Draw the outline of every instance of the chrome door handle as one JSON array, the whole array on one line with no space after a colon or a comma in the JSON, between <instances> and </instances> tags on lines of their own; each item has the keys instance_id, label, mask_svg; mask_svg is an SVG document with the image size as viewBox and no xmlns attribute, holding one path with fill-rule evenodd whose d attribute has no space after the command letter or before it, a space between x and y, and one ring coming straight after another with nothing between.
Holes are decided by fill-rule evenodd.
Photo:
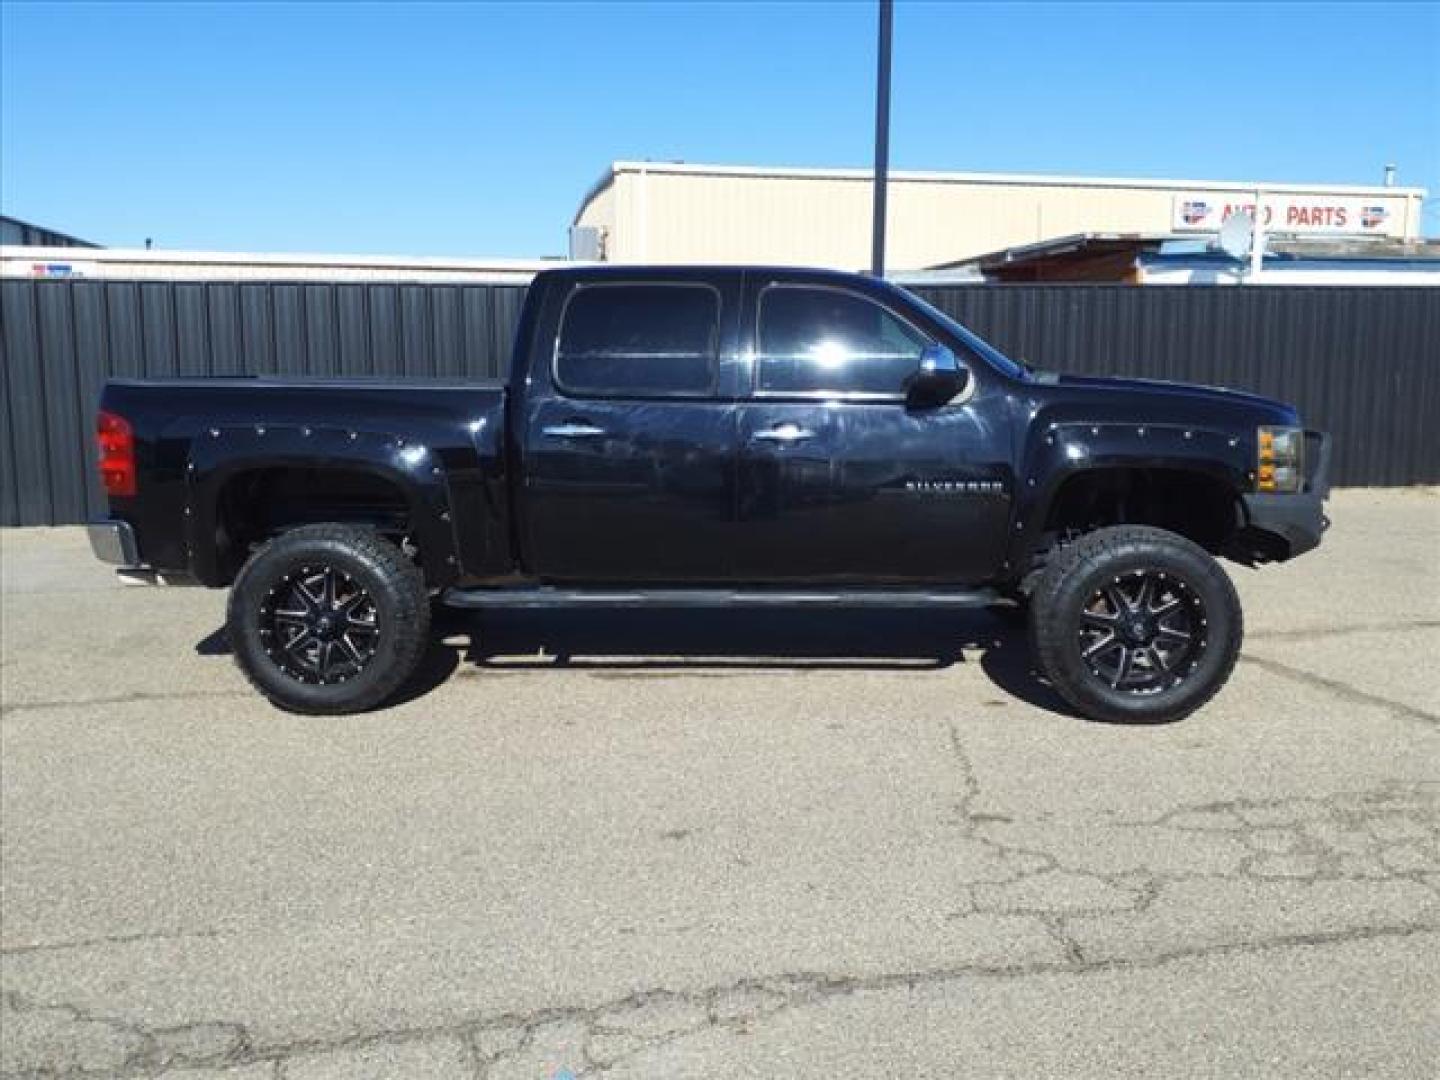
<instances>
[{"instance_id":1,"label":"chrome door handle","mask_svg":"<svg viewBox=\"0 0 1440 1080\"><path fill-rule=\"evenodd\" d=\"M561 438L584 438L602 436L606 434L605 429L588 424L572 422L544 427L541 432L547 436Z\"/></svg>"},{"instance_id":2,"label":"chrome door handle","mask_svg":"<svg viewBox=\"0 0 1440 1080\"><path fill-rule=\"evenodd\" d=\"M808 429L803 428L793 423L784 423L771 428L758 431L752 435L752 439L760 441L787 443L792 443L811 438L816 434Z\"/></svg>"}]
</instances>

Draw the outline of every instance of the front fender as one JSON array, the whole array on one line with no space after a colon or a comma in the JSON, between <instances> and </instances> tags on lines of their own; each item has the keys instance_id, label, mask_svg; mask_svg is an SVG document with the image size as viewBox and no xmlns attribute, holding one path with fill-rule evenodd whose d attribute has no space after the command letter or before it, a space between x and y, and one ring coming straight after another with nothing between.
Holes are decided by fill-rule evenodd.
<instances>
[{"instance_id":1,"label":"front fender","mask_svg":"<svg viewBox=\"0 0 1440 1080\"><path fill-rule=\"evenodd\" d=\"M1238 495L1253 488L1252 446L1229 430L1196 425L1066 421L1043 426L1030 438L1023 454L1013 531L1006 566L1017 574L1022 572L1042 540L1049 510L1064 483L1080 473L1113 469L1167 469L1207 475L1225 484Z\"/></svg>"}]
</instances>

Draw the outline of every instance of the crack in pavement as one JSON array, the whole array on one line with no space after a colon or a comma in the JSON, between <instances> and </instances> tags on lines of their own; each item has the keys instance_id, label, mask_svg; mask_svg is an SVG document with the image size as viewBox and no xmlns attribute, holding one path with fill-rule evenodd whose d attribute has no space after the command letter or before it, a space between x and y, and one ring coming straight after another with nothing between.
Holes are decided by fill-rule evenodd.
<instances>
[{"instance_id":1,"label":"crack in pavement","mask_svg":"<svg viewBox=\"0 0 1440 1080\"><path fill-rule=\"evenodd\" d=\"M266 1043L245 1023L213 1018L158 1029L76 1006L9 992L2 997L5 1076L154 1076L173 1068L244 1068L270 1080L303 1080L308 1069L358 1072L364 1055L446 1055L454 1075L486 1080L543 1075L544 1062L569 1062L583 1075L597 1075L640 1052L710 1026L738 1030L773 1013L841 994L942 984L956 980L1140 970L1194 958L1440 933L1440 782L1387 783L1375 789L1277 799L1244 799L1177 806L1150 820L1055 822L1043 817L1018 820L981 810L982 786L957 724L951 721L943 734L957 777L955 858L966 865L968 902L958 918L1006 916L1034 926L1055 949L1021 949L1019 959L989 959L990 949L931 968L864 974L815 971L782 972L689 991L655 988L590 1007L560 1006L322 1038ZM1336 886L1387 892L1389 906L1332 917ZM170 936L138 934L7 950L9 957L53 949L104 948ZM1186 892L1198 888L1221 891L1223 921L1205 928L1205 896ZM225 937L207 930L187 937Z\"/></svg>"},{"instance_id":2,"label":"crack in pavement","mask_svg":"<svg viewBox=\"0 0 1440 1080\"><path fill-rule=\"evenodd\" d=\"M355 1073L368 1055L445 1056L453 1075L480 1080L543 1076L546 1062L565 1061L578 1076L596 1076L642 1053L711 1027L738 1032L775 1014L845 995L997 979L1147 970L1198 959L1440 934L1440 782L1389 782L1373 789L1273 799L1240 799L1176 806L1146 820L1017 818L986 811L981 778L956 721L946 721L944 734L955 775L952 857L966 876L957 919L1000 915L1015 919L1016 938L1031 927L1040 946L1000 960L952 951L935 967L862 973L801 970L758 975L692 990L648 989L594 1005L557 1005L525 1011L472 1014L345 1035L265 1042L253 1024L218 1018L158 1028L70 1003L12 992L0 994L5 1077L157 1076L172 1069L244 1069L246 1079L301 1080L315 1072ZM6 958L67 950L102 949L176 937L220 938L221 932L143 933L0 949ZM1277 663L1248 657L1247 661L1362 703L1434 723L1440 718ZM135 695L113 700L237 696L230 694ZM1207 889L1225 916L1206 924ZM1344 906L1359 898L1357 909L1331 914L1338 887ZM94 702L52 702L13 708L85 706Z\"/></svg>"},{"instance_id":3,"label":"crack in pavement","mask_svg":"<svg viewBox=\"0 0 1440 1080\"><path fill-rule=\"evenodd\" d=\"M12 1021L36 1013L59 1013L78 1023L110 1027L136 1044L118 1064L100 1067L43 1065L5 1070L7 1080L34 1077L152 1077L175 1068L269 1065L281 1079L313 1057L453 1039L469 1061L474 1078L496 1078L512 1064L523 1064L525 1056L567 1042L573 1044L578 1075L595 1075L640 1052L711 1026L738 1029L781 1011L863 992L921 988L972 979L1002 980L1149 970L1214 956L1259 955L1285 949L1330 947L1364 941L1404 939L1440 933L1440 920L1383 927L1294 934L1167 951L1149 957L994 965L972 964L864 975L803 971L745 978L720 986L691 991L643 990L592 1007L554 1006L527 1012L471 1017L449 1023L362 1033L335 1040L299 1040L277 1045L257 1045L244 1024L214 1021L155 1029L83 1010L71 1004L38 1003L15 993L0 994L0 1003ZM605 1045L603 1040L618 1034L622 1040Z\"/></svg>"}]
</instances>

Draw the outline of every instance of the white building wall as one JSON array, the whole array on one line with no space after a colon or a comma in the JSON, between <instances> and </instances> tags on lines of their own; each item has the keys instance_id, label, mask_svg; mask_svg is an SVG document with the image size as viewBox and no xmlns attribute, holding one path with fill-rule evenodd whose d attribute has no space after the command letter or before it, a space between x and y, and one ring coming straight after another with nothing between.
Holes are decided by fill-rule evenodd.
<instances>
[{"instance_id":1,"label":"white building wall","mask_svg":"<svg viewBox=\"0 0 1440 1080\"><path fill-rule=\"evenodd\" d=\"M870 256L872 184L867 170L772 169L620 162L597 185L576 216L576 224L603 228L608 262L768 263L817 265L854 270L866 268ZM1250 183L899 172L892 174L888 196L887 267L899 271L922 268L1080 232L1165 233L1173 229L1177 200L1195 191L1236 203L1252 200L1257 185ZM1385 207L1385 221L1371 235L1411 238L1418 236L1423 189L1403 188L1262 184L1266 197L1361 202Z\"/></svg>"}]
</instances>

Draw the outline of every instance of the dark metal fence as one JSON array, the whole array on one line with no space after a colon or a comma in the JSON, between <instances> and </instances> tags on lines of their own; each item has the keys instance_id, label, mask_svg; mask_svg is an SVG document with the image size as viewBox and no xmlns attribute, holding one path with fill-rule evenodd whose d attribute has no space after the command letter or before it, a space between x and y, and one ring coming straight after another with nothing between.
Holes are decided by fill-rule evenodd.
<instances>
[{"instance_id":1,"label":"dark metal fence","mask_svg":"<svg viewBox=\"0 0 1440 1080\"><path fill-rule=\"evenodd\" d=\"M109 376L274 374L491 377L503 374L525 289L517 285L233 282L0 281L0 367L4 397L0 425L0 524L62 524L82 521L103 507L92 465L91 430L100 384ZM1252 390L1297 403L1308 423L1329 429L1336 437L1335 481L1352 486L1440 483L1440 441L1433 428L1440 411L1440 288L1171 287L1014 285L923 288L916 290L1010 354L1053 370L1186 380Z\"/></svg>"}]
</instances>

